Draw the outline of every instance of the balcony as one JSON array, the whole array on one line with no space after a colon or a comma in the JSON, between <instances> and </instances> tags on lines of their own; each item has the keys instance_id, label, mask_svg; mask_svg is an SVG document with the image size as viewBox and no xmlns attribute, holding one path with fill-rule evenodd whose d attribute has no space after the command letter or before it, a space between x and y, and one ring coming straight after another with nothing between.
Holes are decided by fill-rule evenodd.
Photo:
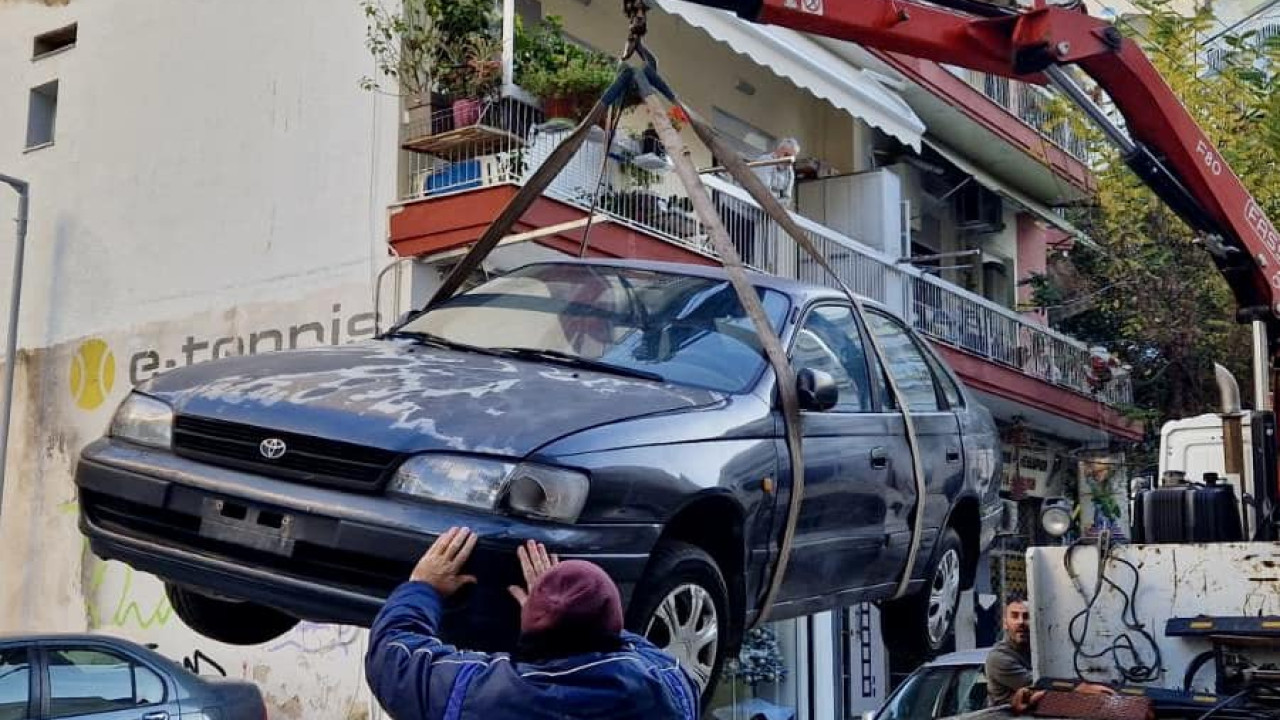
<instances>
[{"instance_id":1,"label":"balcony","mask_svg":"<svg viewBox=\"0 0 1280 720\"><path fill-rule=\"evenodd\" d=\"M1050 109L1054 97L1053 91L1037 86L968 69L948 66L948 70L1018 118L1074 158L1083 163L1089 163L1087 144L1084 139L1073 132L1068 123L1055 119Z\"/></svg>"},{"instance_id":2,"label":"balcony","mask_svg":"<svg viewBox=\"0 0 1280 720\"><path fill-rule=\"evenodd\" d=\"M943 348L984 363L1113 407L1128 405L1133 400L1128 379L1115 380L1095 392L1088 378L1090 351L1081 342L1021 317L1018 313L893 258L862 241L799 215L793 216L827 258L843 281L860 294L893 308ZM717 255L682 186L660 157L630 138L618 138L606 152L604 131L595 133L546 190L543 197L584 217L598 183L602 190L595 208L614 226L623 227L704 262L713 262ZM392 216L392 245L403 254L431 254L459 248L477 237L452 235L448 246L424 247L406 227L415 208L423 210L472 193L498 188L514 188L528 179L570 130L542 125L531 108L529 118L516 118L515 126L529 129L524 140L504 128L474 129L468 137L456 138L441 155L415 154L408 191ZM740 255L756 269L814 283L831 284L830 279L739 187L709 172L702 177ZM481 228L493 215L476 218L475 228Z\"/></svg>"}]
</instances>

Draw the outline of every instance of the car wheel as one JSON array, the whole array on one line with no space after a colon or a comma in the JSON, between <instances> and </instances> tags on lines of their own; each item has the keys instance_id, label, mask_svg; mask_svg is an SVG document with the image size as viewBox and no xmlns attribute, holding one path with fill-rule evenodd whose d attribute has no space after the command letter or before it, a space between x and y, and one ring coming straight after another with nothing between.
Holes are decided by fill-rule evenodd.
<instances>
[{"instance_id":1,"label":"car wheel","mask_svg":"<svg viewBox=\"0 0 1280 720\"><path fill-rule=\"evenodd\" d=\"M245 601L217 598L166 582L166 594L176 614L191 628L203 636L216 641L234 645L254 645L270 641L285 634L300 622L297 618L268 607Z\"/></svg>"},{"instance_id":2,"label":"car wheel","mask_svg":"<svg viewBox=\"0 0 1280 720\"><path fill-rule=\"evenodd\" d=\"M943 534L928 575L929 583L923 590L911 596L882 605L884 634L890 647L909 654L933 656L946 649L953 639L955 620L959 605L963 568L963 547L959 536L954 529L948 528Z\"/></svg>"},{"instance_id":3,"label":"car wheel","mask_svg":"<svg viewBox=\"0 0 1280 720\"><path fill-rule=\"evenodd\" d=\"M728 590L721 571L711 556L696 546L679 542L662 542L653 551L645 576L635 589L628 612L628 628L644 636L665 652L675 658L693 677L698 685L704 704L716 686L725 660L726 649L731 646Z\"/></svg>"}]
</instances>

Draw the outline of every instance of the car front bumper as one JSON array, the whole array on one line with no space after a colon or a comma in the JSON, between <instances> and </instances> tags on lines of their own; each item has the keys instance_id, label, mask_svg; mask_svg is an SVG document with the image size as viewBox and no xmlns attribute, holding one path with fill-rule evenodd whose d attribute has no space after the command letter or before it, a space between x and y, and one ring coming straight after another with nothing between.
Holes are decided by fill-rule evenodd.
<instances>
[{"instance_id":1,"label":"car front bumper","mask_svg":"<svg viewBox=\"0 0 1280 720\"><path fill-rule=\"evenodd\" d=\"M392 589L407 579L416 561L435 538L452 526L468 526L480 537L466 570L481 580L475 587L459 594L446 613L446 630L482 650L491 635L509 634L514 626L492 618L516 617L516 606L506 587L522 582L515 548L527 538L541 542L563 559L576 558L599 563L618 583L625 602L642 573L662 527L654 524L573 525L538 522L500 514L312 486L219 467L104 438L84 449L75 474L81 497L80 526L97 556L121 561L173 583L218 595L267 605L307 620L368 625ZM484 618L485 632L478 635L470 618Z\"/></svg>"}]
</instances>

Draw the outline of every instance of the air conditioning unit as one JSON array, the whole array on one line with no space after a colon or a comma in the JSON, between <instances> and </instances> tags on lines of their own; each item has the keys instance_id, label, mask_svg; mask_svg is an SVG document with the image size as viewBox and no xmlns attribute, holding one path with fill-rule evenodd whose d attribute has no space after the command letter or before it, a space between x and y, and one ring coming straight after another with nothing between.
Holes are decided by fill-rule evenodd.
<instances>
[{"instance_id":1,"label":"air conditioning unit","mask_svg":"<svg viewBox=\"0 0 1280 720\"><path fill-rule=\"evenodd\" d=\"M977 232L998 232L1004 228L1002 199L999 195L976 182L968 182L956 192L954 205L956 224L959 229Z\"/></svg>"}]
</instances>

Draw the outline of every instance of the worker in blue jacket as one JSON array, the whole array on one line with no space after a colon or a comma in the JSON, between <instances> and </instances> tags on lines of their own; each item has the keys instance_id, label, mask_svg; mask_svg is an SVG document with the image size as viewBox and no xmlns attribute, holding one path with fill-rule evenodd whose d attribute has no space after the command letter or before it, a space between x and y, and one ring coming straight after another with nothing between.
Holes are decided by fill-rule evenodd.
<instances>
[{"instance_id":1,"label":"worker in blue jacket","mask_svg":"<svg viewBox=\"0 0 1280 720\"><path fill-rule=\"evenodd\" d=\"M532 540L517 550L528 589L509 588L521 608L521 636L514 655L461 651L437 639L443 600L476 578L461 573L476 543L476 535L466 528L452 528L438 538L416 565L410 580L394 591L373 623L366 660L366 678L383 708L396 720L529 720L579 718L696 720L699 712L698 692L688 674L671 658L641 637L624 631L619 590L603 570L590 562L572 560L561 561Z\"/></svg>"}]
</instances>

